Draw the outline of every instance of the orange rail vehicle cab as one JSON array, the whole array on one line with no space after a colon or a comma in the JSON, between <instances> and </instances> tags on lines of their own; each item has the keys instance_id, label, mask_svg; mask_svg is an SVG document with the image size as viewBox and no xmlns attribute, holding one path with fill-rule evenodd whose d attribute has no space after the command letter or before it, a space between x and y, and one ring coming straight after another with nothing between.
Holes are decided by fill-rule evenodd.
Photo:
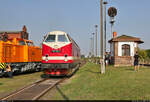
<instances>
[{"instance_id":1,"label":"orange rail vehicle cab","mask_svg":"<svg viewBox=\"0 0 150 102\"><path fill-rule=\"evenodd\" d=\"M41 61L42 51L40 47L36 46L34 46L32 41L31 40L27 40L18 38L12 38L14 39L10 39L6 42L2 41L0 41L0 62L7 63L11 63L12 67L13 69L14 67L14 71L24 72L28 70L28 69L32 69L32 70L36 67L40 65Z\"/></svg>"}]
</instances>

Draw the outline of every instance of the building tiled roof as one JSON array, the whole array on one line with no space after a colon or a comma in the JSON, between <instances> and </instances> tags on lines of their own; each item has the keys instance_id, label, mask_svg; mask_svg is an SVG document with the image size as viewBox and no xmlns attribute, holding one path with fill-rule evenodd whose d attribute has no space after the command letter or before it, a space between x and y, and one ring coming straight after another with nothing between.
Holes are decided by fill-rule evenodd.
<instances>
[{"instance_id":1,"label":"building tiled roof","mask_svg":"<svg viewBox=\"0 0 150 102\"><path fill-rule=\"evenodd\" d=\"M7 33L19 33L23 31L0 31L0 35L1 34L6 32Z\"/></svg>"},{"instance_id":2,"label":"building tiled roof","mask_svg":"<svg viewBox=\"0 0 150 102\"><path fill-rule=\"evenodd\" d=\"M119 42L117 41L121 42L125 42L132 41L140 43L145 43L139 39L141 38L139 38L125 35L122 35L114 38L113 38L107 42L110 42L108 43L115 42Z\"/></svg>"}]
</instances>

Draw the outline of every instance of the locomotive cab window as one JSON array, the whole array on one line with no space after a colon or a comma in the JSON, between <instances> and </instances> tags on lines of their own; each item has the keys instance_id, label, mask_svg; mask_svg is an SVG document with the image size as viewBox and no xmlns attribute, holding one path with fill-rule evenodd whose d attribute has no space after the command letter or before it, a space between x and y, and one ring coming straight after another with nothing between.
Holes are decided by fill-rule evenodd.
<instances>
[{"instance_id":1,"label":"locomotive cab window","mask_svg":"<svg viewBox=\"0 0 150 102\"><path fill-rule=\"evenodd\" d=\"M55 42L56 36L57 35L48 35L48 36L45 41L46 42Z\"/></svg>"},{"instance_id":2,"label":"locomotive cab window","mask_svg":"<svg viewBox=\"0 0 150 102\"><path fill-rule=\"evenodd\" d=\"M23 41L19 41L19 45L25 45L25 42Z\"/></svg>"},{"instance_id":3,"label":"locomotive cab window","mask_svg":"<svg viewBox=\"0 0 150 102\"><path fill-rule=\"evenodd\" d=\"M30 46L34 46L32 42L27 42L27 45Z\"/></svg>"},{"instance_id":4,"label":"locomotive cab window","mask_svg":"<svg viewBox=\"0 0 150 102\"><path fill-rule=\"evenodd\" d=\"M68 42L67 37L64 35L58 35L58 42Z\"/></svg>"}]
</instances>

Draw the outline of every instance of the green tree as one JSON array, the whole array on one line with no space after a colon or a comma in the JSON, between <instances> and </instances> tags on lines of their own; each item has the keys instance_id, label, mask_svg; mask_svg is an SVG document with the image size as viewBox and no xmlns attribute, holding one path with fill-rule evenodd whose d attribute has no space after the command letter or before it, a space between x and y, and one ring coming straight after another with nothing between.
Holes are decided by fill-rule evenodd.
<instances>
[{"instance_id":1,"label":"green tree","mask_svg":"<svg viewBox=\"0 0 150 102\"><path fill-rule=\"evenodd\" d=\"M147 64L150 64L150 49L147 49L146 51L147 55L147 59L146 60Z\"/></svg>"},{"instance_id":2,"label":"green tree","mask_svg":"<svg viewBox=\"0 0 150 102\"><path fill-rule=\"evenodd\" d=\"M84 59L85 57L85 55L81 55L81 59Z\"/></svg>"},{"instance_id":3,"label":"green tree","mask_svg":"<svg viewBox=\"0 0 150 102\"><path fill-rule=\"evenodd\" d=\"M144 63L147 58L147 54L146 50L140 49L138 49L138 52L140 60Z\"/></svg>"},{"instance_id":4,"label":"green tree","mask_svg":"<svg viewBox=\"0 0 150 102\"><path fill-rule=\"evenodd\" d=\"M150 49L148 49L147 51L146 49L147 56L150 60Z\"/></svg>"}]
</instances>

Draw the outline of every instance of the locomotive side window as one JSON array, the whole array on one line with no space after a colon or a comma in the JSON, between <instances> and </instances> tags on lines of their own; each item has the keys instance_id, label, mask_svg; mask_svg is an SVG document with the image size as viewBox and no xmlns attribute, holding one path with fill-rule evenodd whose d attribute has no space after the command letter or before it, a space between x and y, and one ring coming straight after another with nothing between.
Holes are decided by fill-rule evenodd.
<instances>
[{"instance_id":1,"label":"locomotive side window","mask_svg":"<svg viewBox=\"0 0 150 102\"><path fill-rule=\"evenodd\" d=\"M46 42L55 42L56 36L54 35L48 35L48 36L45 41Z\"/></svg>"},{"instance_id":2,"label":"locomotive side window","mask_svg":"<svg viewBox=\"0 0 150 102\"><path fill-rule=\"evenodd\" d=\"M68 42L68 41L65 35L58 35L58 42Z\"/></svg>"},{"instance_id":3,"label":"locomotive side window","mask_svg":"<svg viewBox=\"0 0 150 102\"><path fill-rule=\"evenodd\" d=\"M67 34L67 36L70 42L72 41L70 36Z\"/></svg>"},{"instance_id":4,"label":"locomotive side window","mask_svg":"<svg viewBox=\"0 0 150 102\"><path fill-rule=\"evenodd\" d=\"M23 41L19 41L19 45L25 45L25 42Z\"/></svg>"}]
</instances>

